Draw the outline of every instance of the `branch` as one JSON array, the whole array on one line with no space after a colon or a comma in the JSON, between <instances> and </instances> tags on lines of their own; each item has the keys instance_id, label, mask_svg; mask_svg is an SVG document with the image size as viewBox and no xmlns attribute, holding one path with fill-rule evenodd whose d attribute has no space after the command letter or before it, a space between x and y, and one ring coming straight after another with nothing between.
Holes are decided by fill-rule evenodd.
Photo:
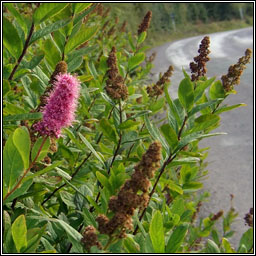
<instances>
[{"instance_id":1,"label":"branch","mask_svg":"<svg viewBox=\"0 0 256 256\"><path fill-rule=\"evenodd\" d=\"M33 33L34 29L34 23L32 22L31 26L30 31L26 40L24 46L23 50L17 62L17 63L13 69L8 79L8 80L12 80L15 72L16 72L17 69L20 64L20 63L25 55L28 47L29 47L29 43Z\"/></svg>"}]
</instances>

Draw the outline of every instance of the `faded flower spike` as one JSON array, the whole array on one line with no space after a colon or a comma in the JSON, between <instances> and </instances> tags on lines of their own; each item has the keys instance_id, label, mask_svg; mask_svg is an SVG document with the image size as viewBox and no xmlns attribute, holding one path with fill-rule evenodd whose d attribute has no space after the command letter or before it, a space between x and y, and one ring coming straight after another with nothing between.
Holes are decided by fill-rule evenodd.
<instances>
[{"instance_id":1,"label":"faded flower spike","mask_svg":"<svg viewBox=\"0 0 256 256\"><path fill-rule=\"evenodd\" d=\"M207 36L205 36L201 42L198 52L200 54L196 57L194 57L194 61L196 62L191 62L190 64L191 74L192 72L191 79L192 81L196 81L200 79L199 78L205 75L207 71L206 66L206 62L207 62L211 59L207 56L210 52L209 48L208 50L210 43L210 38Z\"/></svg>"},{"instance_id":2,"label":"faded flower spike","mask_svg":"<svg viewBox=\"0 0 256 256\"><path fill-rule=\"evenodd\" d=\"M152 12L150 11L148 11L139 27L138 31L138 35L139 35L143 32L147 31L147 30L149 27L152 16Z\"/></svg>"},{"instance_id":3,"label":"faded flower spike","mask_svg":"<svg viewBox=\"0 0 256 256\"><path fill-rule=\"evenodd\" d=\"M245 52L245 56L241 57L235 65L232 65L229 67L228 74L221 77L222 82L225 92L228 92L233 90L234 85L238 85L240 82L240 78L243 72L246 67L246 64L248 64L252 55L252 51L251 49L247 49Z\"/></svg>"},{"instance_id":4,"label":"faded flower spike","mask_svg":"<svg viewBox=\"0 0 256 256\"><path fill-rule=\"evenodd\" d=\"M80 83L77 78L69 74L60 74L55 77L57 82L54 82L54 89L50 96L49 95L48 101L43 110L43 120L39 122L34 125L35 130L39 132L42 135L55 136L57 139L61 133L61 129L64 127L70 126L75 117L74 113L76 109L77 104L77 100L79 96L80 87Z\"/></svg>"},{"instance_id":5,"label":"faded flower spike","mask_svg":"<svg viewBox=\"0 0 256 256\"><path fill-rule=\"evenodd\" d=\"M107 64L109 68L108 71L108 78L110 78L106 81L106 85L107 84L105 88L108 95L113 99L120 99L124 100L127 99L128 95L128 90L125 84L124 85L124 80L120 74L119 73L117 63L116 53L116 49L117 48L113 47L109 55L109 57L107 61Z\"/></svg>"}]
</instances>

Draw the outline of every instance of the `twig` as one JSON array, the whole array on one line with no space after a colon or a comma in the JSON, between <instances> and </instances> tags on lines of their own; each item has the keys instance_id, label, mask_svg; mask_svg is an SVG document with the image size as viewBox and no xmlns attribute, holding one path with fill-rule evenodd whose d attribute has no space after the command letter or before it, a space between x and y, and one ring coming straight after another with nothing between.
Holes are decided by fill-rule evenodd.
<instances>
[{"instance_id":1,"label":"twig","mask_svg":"<svg viewBox=\"0 0 256 256\"><path fill-rule=\"evenodd\" d=\"M17 63L13 69L8 79L8 80L12 80L15 72L16 72L17 69L20 64L20 63L25 55L28 47L29 47L29 43L33 33L34 29L34 23L32 22L30 30L27 38L25 42L23 50L19 58L18 59Z\"/></svg>"}]
</instances>

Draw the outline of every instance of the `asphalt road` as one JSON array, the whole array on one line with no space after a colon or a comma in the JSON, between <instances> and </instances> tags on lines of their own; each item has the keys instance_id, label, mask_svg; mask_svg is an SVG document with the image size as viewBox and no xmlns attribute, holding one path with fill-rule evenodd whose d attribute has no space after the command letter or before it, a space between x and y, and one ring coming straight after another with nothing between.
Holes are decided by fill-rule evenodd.
<instances>
[{"instance_id":1,"label":"asphalt road","mask_svg":"<svg viewBox=\"0 0 256 256\"><path fill-rule=\"evenodd\" d=\"M226 213L230 207L230 194L234 194L233 204L234 208L239 212L239 217L232 227L237 232L231 240L234 245L238 243L242 234L248 227L244 225L243 219L245 215L253 205L253 127L253 99L254 95L253 86L253 59L242 75L240 85L234 87L238 94L229 96L224 102L229 105L240 103L245 103L248 105L228 112L221 113L221 124L219 128L214 131L219 132L225 132L229 134L204 139L200 144L201 148L210 146L209 155L207 159L208 164L207 169L209 173L207 178L204 182L204 189L210 192L211 196L208 202L204 203L201 209L200 217L206 217L210 213L216 213L222 208ZM239 57L243 56L246 49L249 48L253 49L253 28L247 28L245 29L235 30L219 33L209 34L210 40L211 59L207 64L207 77L216 76L217 79L227 72L229 66L236 63ZM152 72L154 73L153 80L157 79L159 72L165 72L171 63L174 67L175 71L171 79L170 93L174 99L177 97L177 90L179 83L183 78L182 67L190 74L189 64L198 53L197 52L200 43L205 35L203 35L169 43L167 43L162 46L152 49L148 54L155 51L157 54Z\"/></svg>"}]
</instances>

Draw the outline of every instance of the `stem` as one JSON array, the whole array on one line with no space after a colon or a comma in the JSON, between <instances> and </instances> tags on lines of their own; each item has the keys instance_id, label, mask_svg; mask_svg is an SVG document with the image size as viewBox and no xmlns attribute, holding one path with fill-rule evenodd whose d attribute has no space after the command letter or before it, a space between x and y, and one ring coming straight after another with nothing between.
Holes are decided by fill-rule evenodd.
<instances>
[{"instance_id":1,"label":"stem","mask_svg":"<svg viewBox=\"0 0 256 256\"><path fill-rule=\"evenodd\" d=\"M8 79L9 80L11 81L13 79L14 73L15 73L17 69L20 64L20 63L25 55L28 47L29 47L29 43L33 33L34 29L34 23L32 22L30 30L27 38L25 42L23 50L17 62L17 63L13 69Z\"/></svg>"},{"instance_id":2,"label":"stem","mask_svg":"<svg viewBox=\"0 0 256 256\"><path fill-rule=\"evenodd\" d=\"M178 140L180 140L181 136L181 134L185 126L186 122L188 118L188 116L185 116L183 123L179 131L178 136Z\"/></svg>"},{"instance_id":3,"label":"stem","mask_svg":"<svg viewBox=\"0 0 256 256\"><path fill-rule=\"evenodd\" d=\"M18 182L12 190L7 193L3 200L5 200L17 189L18 189L22 181L27 174L34 165L36 161L39 156L43 146L46 141L48 137L49 136L45 136L39 149L36 156L35 157L35 158L32 163L31 163L29 167L24 173Z\"/></svg>"},{"instance_id":4,"label":"stem","mask_svg":"<svg viewBox=\"0 0 256 256\"><path fill-rule=\"evenodd\" d=\"M89 153L89 154L77 168L75 172L72 175L72 179L74 178L85 162L89 159L92 154L92 152ZM57 188L43 201L41 205L44 205L56 192L68 184L66 183ZM96 144L100 144L99 143L103 135L103 133L101 133L96 143ZM113 107L109 115L108 120L110 117L112 112L114 107Z\"/></svg>"}]
</instances>

